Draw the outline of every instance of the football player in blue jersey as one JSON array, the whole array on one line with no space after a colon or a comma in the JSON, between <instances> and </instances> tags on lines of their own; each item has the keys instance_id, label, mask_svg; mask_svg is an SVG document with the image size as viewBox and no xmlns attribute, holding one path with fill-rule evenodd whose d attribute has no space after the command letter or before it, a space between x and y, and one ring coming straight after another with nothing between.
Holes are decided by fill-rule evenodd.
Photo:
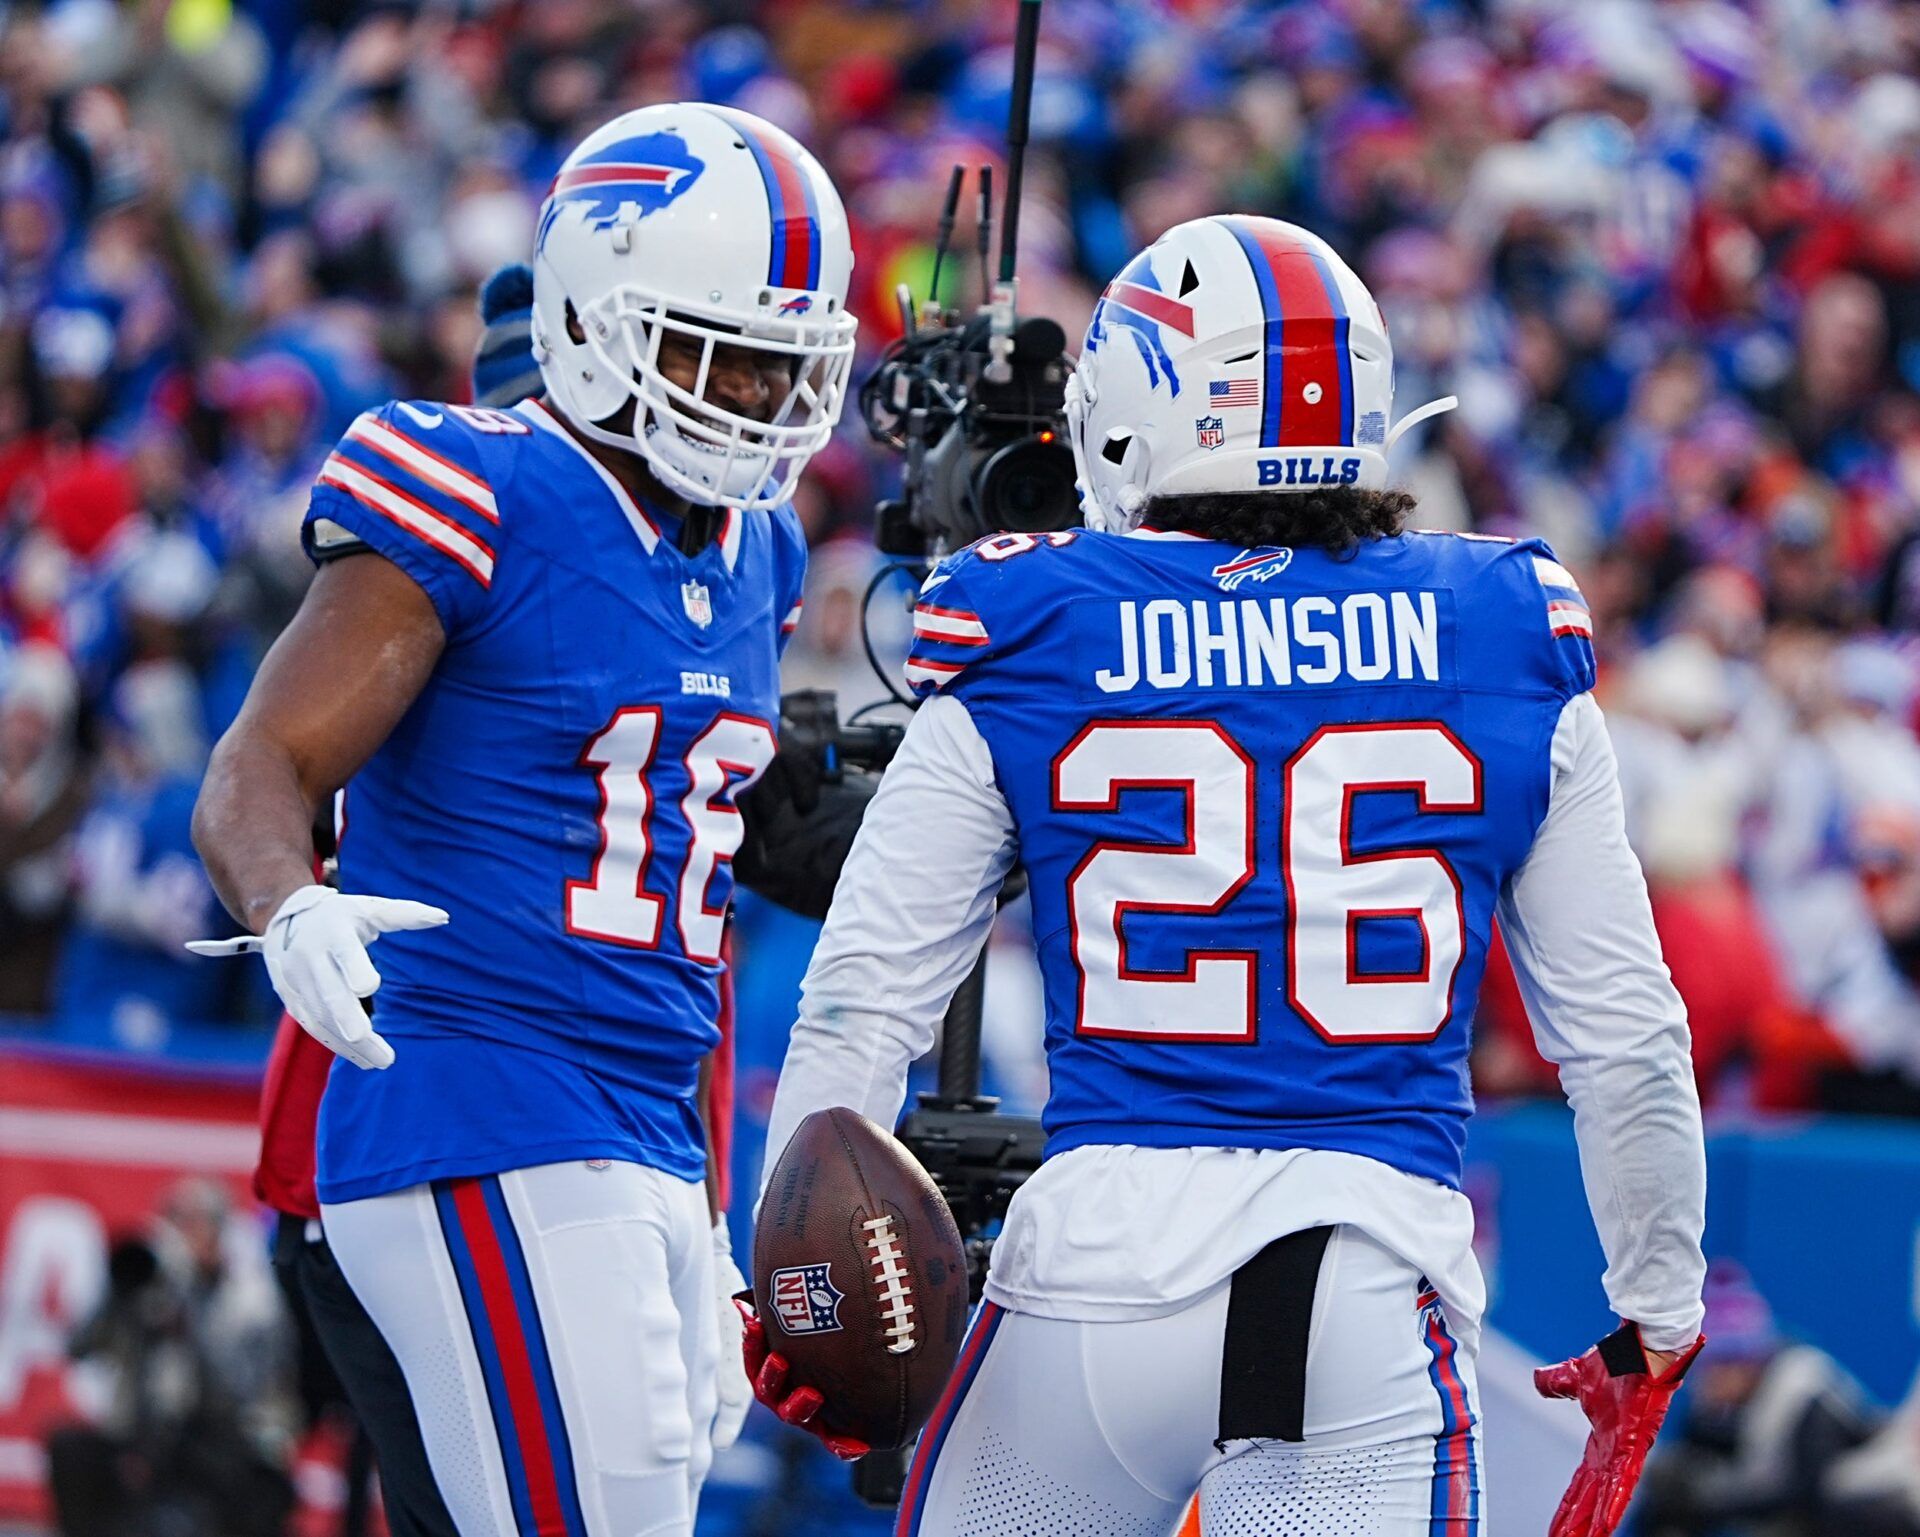
<instances>
[{"instance_id":1,"label":"football player in blue jersey","mask_svg":"<svg viewBox=\"0 0 1920 1537\"><path fill-rule=\"evenodd\" d=\"M1554 1537L1612 1531L1673 1389L1700 1342L1704 1154L1684 1010L1663 966L1593 685L1590 621L1575 581L1540 542L1405 530L1412 499L1386 487L1387 452L1401 429L1450 401L1392 423L1392 351L1376 302L1338 255L1311 233L1273 220L1222 216L1178 226L1128 265L1101 298L1067 400L1087 530L989 537L936 566L917 607L908 679L925 698L857 836L808 975L768 1134L775 1155L808 1112L840 1104L892 1125L907 1075L981 948L1001 882L1017 859L1027 871L1046 1002L1048 1157L1013 1200L954 1380L920 1441L896 1528L905 1537L1167 1533L1197 1490L1207 1533L1476 1537L1484 1492L1474 1362L1485 1299L1462 1182L1470 1020L1497 914L1545 1053L1560 1063L1621 1331L1540 1383L1581 1401L1596 1429ZM817 1388L795 1382L754 1324L746 1341L764 1399L819 1423Z\"/></svg>"},{"instance_id":2,"label":"football player in blue jersey","mask_svg":"<svg viewBox=\"0 0 1920 1537\"><path fill-rule=\"evenodd\" d=\"M774 757L779 655L797 620L806 544L787 495L838 419L853 348L848 221L825 171L782 130L733 109L682 104L629 112L591 135L563 164L538 221L531 334L545 394L507 410L400 401L358 418L321 469L304 530L319 571L301 611L265 660L242 714L215 754L196 815L196 839L225 903L258 941L277 991L298 1022L339 1054L321 1112L318 1183L325 1232L342 1271L400 1360L437 1483L462 1536L687 1534L713 1443L735 1434L748 1395L726 1332L739 1276L709 1205L699 1083L715 1042L723 926L743 824L734 799ZM342 785L338 891L312 883L311 818ZM361 1001L380 989L377 1032Z\"/></svg>"}]
</instances>

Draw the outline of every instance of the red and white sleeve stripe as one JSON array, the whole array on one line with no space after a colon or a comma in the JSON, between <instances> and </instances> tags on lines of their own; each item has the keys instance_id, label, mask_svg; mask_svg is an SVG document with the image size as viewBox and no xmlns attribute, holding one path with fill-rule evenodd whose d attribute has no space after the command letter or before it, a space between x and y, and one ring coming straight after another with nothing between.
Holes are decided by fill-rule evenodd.
<instances>
[{"instance_id":1,"label":"red and white sleeve stripe","mask_svg":"<svg viewBox=\"0 0 1920 1537\"><path fill-rule=\"evenodd\" d=\"M363 413L348 429L347 438L385 458L427 486L444 493L495 525L501 521L493 492L484 480L369 413Z\"/></svg>"},{"instance_id":2,"label":"red and white sleeve stripe","mask_svg":"<svg viewBox=\"0 0 1920 1537\"><path fill-rule=\"evenodd\" d=\"M492 548L447 516L410 495L388 481L335 454L329 456L318 477L320 483L333 486L458 563L484 587L490 586L496 556Z\"/></svg>"},{"instance_id":3,"label":"red and white sleeve stripe","mask_svg":"<svg viewBox=\"0 0 1920 1537\"><path fill-rule=\"evenodd\" d=\"M916 606L913 613L915 643L929 642L968 647L985 647L989 642L988 630L977 615L968 611L922 603Z\"/></svg>"},{"instance_id":4,"label":"red and white sleeve stripe","mask_svg":"<svg viewBox=\"0 0 1920 1537\"><path fill-rule=\"evenodd\" d=\"M791 635L798 629L804 606L804 599L795 602L784 618L781 627L781 634L786 635Z\"/></svg>"},{"instance_id":5,"label":"red and white sleeve stripe","mask_svg":"<svg viewBox=\"0 0 1920 1537\"><path fill-rule=\"evenodd\" d=\"M929 685L936 688L964 670L964 664L936 661L910 655L905 666L906 679L911 686Z\"/></svg>"}]
</instances>

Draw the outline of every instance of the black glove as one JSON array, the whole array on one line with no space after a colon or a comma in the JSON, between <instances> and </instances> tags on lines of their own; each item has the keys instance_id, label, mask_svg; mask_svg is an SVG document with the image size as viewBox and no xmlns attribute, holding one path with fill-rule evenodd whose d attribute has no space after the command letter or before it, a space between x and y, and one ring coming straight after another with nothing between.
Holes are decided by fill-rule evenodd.
<instances>
[{"instance_id":1,"label":"black glove","mask_svg":"<svg viewBox=\"0 0 1920 1537\"><path fill-rule=\"evenodd\" d=\"M783 748L759 780L737 800L744 822L744 838L733 860L734 877L741 885L793 912L817 920L825 918L841 870L879 776L845 769L831 777L816 751L797 745Z\"/></svg>"}]
</instances>

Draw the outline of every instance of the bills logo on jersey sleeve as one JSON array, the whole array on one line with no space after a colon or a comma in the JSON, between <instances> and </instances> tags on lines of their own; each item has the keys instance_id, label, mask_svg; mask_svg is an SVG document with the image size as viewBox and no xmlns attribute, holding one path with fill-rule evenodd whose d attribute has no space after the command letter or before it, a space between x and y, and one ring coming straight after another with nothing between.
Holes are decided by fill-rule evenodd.
<instances>
[{"instance_id":1,"label":"bills logo on jersey sleeve","mask_svg":"<svg viewBox=\"0 0 1920 1537\"><path fill-rule=\"evenodd\" d=\"M705 163L692 155L683 139L673 133L661 133L620 140L561 172L551 189L536 241L539 250L563 208L582 208L581 218L597 229L607 229L620 222L635 222L663 209L690 190L705 169Z\"/></svg>"},{"instance_id":2,"label":"bills logo on jersey sleeve","mask_svg":"<svg viewBox=\"0 0 1920 1537\"><path fill-rule=\"evenodd\" d=\"M776 1270L771 1277L772 1305L781 1328L790 1336L836 1332L843 1328L837 1311L845 1295L832 1284L828 1262Z\"/></svg>"},{"instance_id":3,"label":"bills logo on jersey sleeve","mask_svg":"<svg viewBox=\"0 0 1920 1537\"><path fill-rule=\"evenodd\" d=\"M1545 589L1547 614L1550 631L1557 637L1575 635L1591 639L1592 634L1591 617L1583 596L1570 572L1556 561L1537 556L1533 559L1534 571Z\"/></svg>"}]
</instances>

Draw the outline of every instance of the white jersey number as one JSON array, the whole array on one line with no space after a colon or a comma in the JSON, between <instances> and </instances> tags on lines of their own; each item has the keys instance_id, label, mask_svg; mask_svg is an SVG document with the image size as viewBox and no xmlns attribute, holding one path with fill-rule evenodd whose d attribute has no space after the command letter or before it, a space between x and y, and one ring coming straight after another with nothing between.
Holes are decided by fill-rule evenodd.
<instances>
[{"instance_id":1,"label":"white jersey number","mask_svg":"<svg viewBox=\"0 0 1920 1537\"><path fill-rule=\"evenodd\" d=\"M1430 1040L1445 1026L1466 937L1462 889L1452 866L1437 848L1351 853L1351 799L1372 790L1412 792L1421 812L1474 813L1483 809L1479 761L1443 725L1425 722L1324 727L1291 758L1283 773L1279 852L1286 893L1286 995L1297 1012L1331 1044ZM1053 761L1053 806L1060 811L1120 812L1123 789L1176 789L1185 799L1186 838L1179 844L1102 840L1079 861L1068 882L1069 933L1079 980L1079 1034L1176 1042L1245 1042L1255 1039L1258 1011L1256 950L1189 950L1182 971L1141 972L1130 966L1123 924L1131 913L1221 914L1253 877L1259 840L1253 760L1215 722L1094 722ZM1421 932L1422 964L1402 974L1361 973L1356 964L1357 934L1368 919L1411 920Z\"/></svg>"},{"instance_id":2,"label":"white jersey number","mask_svg":"<svg viewBox=\"0 0 1920 1537\"><path fill-rule=\"evenodd\" d=\"M1195 950L1187 954L1183 973L1142 973L1130 967L1123 924L1129 912L1219 913L1254 875L1254 764L1217 724L1168 721L1094 723L1083 730L1053 762L1053 805L1063 811L1118 811L1121 790L1177 789L1185 796L1186 839L1180 846L1122 841L1096 843L1068 880L1069 928L1079 976L1079 1034L1159 1040L1236 1042L1254 1038L1256 957L1252 951Z\"/></svg>"},{"instance_id":3,"label":"white jersey number","mask_svg":"<svg viewBox=\"0 0 1920 1537\"><path fill-rule=\"evenodd\" d=\"M1465 949L1464 890L1451 864L1438 848L1400 849L1356 855L1351 850L1352 797L1378 791L1412 792L1422 813L1479 813L1483 808L1481 765L1451 731L1437 723L1329 725L1318 730L1284 767L1281 860L1286 886L1286 966L1289 1003L1328 1042L1418 1042L1434 1038L1450 1018L1454 979ZM1421 965L1401 974L1360 973L1357 964L1358 932L1367 919L1412 920L1421 934Z\"/></svg>"},{"instance_id":4,"label":"white jersey number","mask_svg":"<svg viewBox=\"0 0 1920 1537\"><path fill-rule=\"evenodd\" d=\"M658 706L635 706L619 711L580 756L581 766L595 770L600 793L600 847L588 880L566 882L566 928L570 933L646 950L659 947L668 900L646 888L655 840L652 770L663 726ZM725 910L708 907L707 893L717 867L736 853L745 830L732 798L765 771L777 747L771 727L753 718L723 713L691 744L684 762L690 785L677 808L688 829L686 858L674 887L679 935L690 959L718 962Z\"/></svg>"}]
</instances>

